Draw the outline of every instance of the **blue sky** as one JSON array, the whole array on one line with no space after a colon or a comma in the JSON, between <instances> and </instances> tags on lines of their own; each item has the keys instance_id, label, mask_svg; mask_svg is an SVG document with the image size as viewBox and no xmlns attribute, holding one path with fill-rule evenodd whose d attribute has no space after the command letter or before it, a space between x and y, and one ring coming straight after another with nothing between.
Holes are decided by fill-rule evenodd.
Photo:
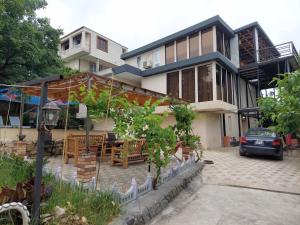
<instances>
[{"instance_id":1,"label":"blue sky","mask_svg":"<svg viewBox=\"0 0 300 225\"><path fill-rule=\"evenodd\" d=\"M263 0L240 1L236 0L173 0L151 0L146 1L142 0L48 0L48 5L46 9L38 11L38 16L45 16L50 18L51 25L57 28L62 28L66 34L82 26L86 26L126 46L131 50L202 21L218 14L234 29L257 20L269 36L275 45L289 41L294 42L298 51L300 51L300 20L298 15L300 11L300 0L271 1Z\"/></svg>"}]
</instances>

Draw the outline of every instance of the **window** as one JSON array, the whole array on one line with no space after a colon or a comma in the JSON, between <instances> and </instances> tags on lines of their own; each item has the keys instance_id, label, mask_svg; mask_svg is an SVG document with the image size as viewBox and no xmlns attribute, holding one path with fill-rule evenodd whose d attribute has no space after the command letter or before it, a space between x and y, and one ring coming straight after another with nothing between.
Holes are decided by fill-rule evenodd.
<instances>
[{"instance_id":1,"label":"window","mask_svg":"<svg viewBox=\"0 0 300 225\"><path fill-rule=\"evenodd\" d=\"M228 38L224 33L224 51L225 49L224 55L229 59L231 59L230 46L230 38Z\"/></svg>"},{"instance_id":2,"label":"window","mask_svg":"<svg viewBox=\"0 0 300 225\"><path fill-rule=\"evenodd\" d=\"M81 41L81 38L82 34L78 34L80 35L75 35L77 36L73 37L73 45L80 45Z\"/></svg>"},{"instance_id":3,"label":"window","mask_svg":"<svg viewBox=\"0 0 300 225\"><path fill-rule=\"evenodd\" d=\"M165 57L166 64L171 63L173 63L175 59L174 52L174 43L169 43L171 44L168 44L165 46L166 50L165 49L166 53L166 57L165 55L166 59Z\"/></svg>"},{"instance_id":4,"label":"window","mask_svg":"<svg viewBox=\"0 0 300 225\"><path fill-rule=\"evenodd\" d=\"M216 68L216 77L217 93L217 100L222 100L222 92L221 87L222 89L221 78L221 68L217 63Z\"/></svg>"},{"instance_id":5,"label":"window","mask_svg":"<svg viewBox=\"0 0 300 225\"><path fill-rule=\"evenodd\" d=\"M182 70L182 98L186 100L188 100L192 102L195 102L195 69L193 68L190 69Z\"/></svg>"},{"instance_id":6,"label":"window","mask_svg":"<svg viewBox=\"0 0 300 225\"><path fill-rule=\"evenodd\" d=\"M199 56L199 36L198 34L199 33L195 34L189 37L189 56L190 58L194 57Z\"/></svg>"},{"instance_id":7,"label":"window","mask_svg":"<svg viewBox=\"0 0 300 225\"><path fill-rule=\"evenodd\" d=\"M97 48L103 51L108 52L108 44L107 40L104 39L100 37L97 37Z\"/></svg>"},{"instance_id":8,"label":"window","mask_svg":"<svg viewBox=\"0 0 300 225\"><path fill-rule=\"evenodd\" d=\"M160 51L158 50L156 51L154 51L152 55L153 61L153 67L161 66L160 65Z\"/></svg>"},{"instance_id":9,"label":"window","mask_svg":"<svg viewBox=\"0 0 300 225\"><path fill-rule=\"evenodd\" d=\"M90 62L89 67L89 71L92 72L96 72L96 63L94 63Z\"/></svg>"},{"instance_id":10,"label":"window","mask_svg":"<svg viewBox=\"0 0 300 225\"><path fill-rule=\"evenodd\" d=\"M213 100L213 95L212 78L211 65L206 65L204 66L199 66L198 69L198 101L201 102L205 101L209 101Z\"/></svg>"},{"instance_id":11,"label":"window","mask_svg":"<svg viewBox=\"0 0 300 225\"><path fill-rule=\"evenodd\" d=\"M201 33L201 43L202 51L202 55L213 52L213 33L212 28L208 28L210 29L203 30Z\"/></svg>"},{"instance_id":12,"label":"window","mask_svg":"<svg viewBox=\"0 0 300 225\"><path fill-rule=\"evenodd\" d=\"M141 68L141 56L138 56L137 59L137 64L138 68Z\"/></svg>"},{"instance_id":13,"label":"window","mask_svg":"<svg viewBox=\"0 0 300 225\"><path fill-rule=\"evenodd\" d=\"M226 71L223 67L222 69L222 87L223 93L222 97L223 95L223 100L224 102L228 102L227 97L227 78Z\"/></svg>"},{"instance_id":14,"label":"window","mask_svg":"<svg viewBox=\"0 0 300 225\"><path fill-rule=\"evenodd\" d=\"M168 73L167 76L167 95L174 97L179 98L179 73L177 70L176 72Z\"/></svg>"},{"instance_id":15,"label":"window","mask_svg":"<svg viewBox=\"0 0 300 225\"><path fill-rule=\"evenodd\" d=\"M66 41L61 44L61 49L64 50L68 50L69 48L69 40Z\"/></svg>"},{"instance_id":16,"label":"window","mask_svg":"<svg viewBox=\"0 0 300 225\"><path fill-rule=\"evenodd\" d=\"M176 42L176 52L177 58L176 58L177 60L175 61L180 61L186 59L187 59L187 44L186 37L177 41Z\"/></svg>"},{"instance_id":17,"label":"window","mask_svg":"<svg viewBox=\"0 0 300 225\"><path fill-rule=\"evenodd\" d=\"M217 51L218 51L223 54L224 54L223 49L224 49L223 46L223 32L221 32L217 27L216 31L217 45Z\"/></svg>"}]
</instances>

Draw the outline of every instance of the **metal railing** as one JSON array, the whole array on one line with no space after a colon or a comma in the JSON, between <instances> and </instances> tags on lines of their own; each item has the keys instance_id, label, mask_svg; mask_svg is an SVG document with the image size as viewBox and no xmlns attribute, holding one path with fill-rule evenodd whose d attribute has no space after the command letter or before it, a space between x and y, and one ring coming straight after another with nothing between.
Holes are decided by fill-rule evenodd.
<instances>
[{"instance_id":1,"label":"metal railing","mask_svg":"<svg viewBox=\"0 0 300 225\"><path fill-rule=\"evenodd\" d=\"M293 42L287 42L282 44L281 44L266 48L264 48L257 50L258 63L261 63L269 61L280 58L288 57L289 56L294 56L298 61L298 54Z\"/></svg>"}]
</instances>

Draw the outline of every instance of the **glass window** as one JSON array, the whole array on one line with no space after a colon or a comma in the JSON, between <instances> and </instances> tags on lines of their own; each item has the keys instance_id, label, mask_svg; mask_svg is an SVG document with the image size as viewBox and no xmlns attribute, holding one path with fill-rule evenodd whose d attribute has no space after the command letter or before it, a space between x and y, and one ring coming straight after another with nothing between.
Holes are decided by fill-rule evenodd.
<instances>
[{"instance_id":1,"label":"glass window","mask_svg":"<svg viewBox=\"0 0 300 225\"><path fill-rule=\"evenodd\" d=\"M97 37L97 48L103 51L108 52L108 44L107 40L104 39L100 37Z\"/></svg>"},{"instance_id":2,"label":"glass window","mask_svg":"<svg viewBox=\"0 0 300 225\"><path fill-rule=\"evenodd\" d=\"M61 49L64 50L68 50L70 46L69 45L69 40L66 41L61 44Z\"/></svg>"},{"instance_id":3,"label":"glass window","mask_svg":"<svg viewBox=\"0 0 300 225\"><path fill-rule=\"evenodd\" d=\"M182 98L186 100L188 100L192 102L195 102L195 68L191 68L191 69L182 70Z\"/></svg>"},{"instance_id":4,"label":"glass window","mask_svg":"<svg viewBox=\"0 0 300 225\"><path fill-rule=\"evenodd\" d=\"M73 38L73 45L80 45L81 41L82 34L79 34L74 37Z\"/></svg>"},{"instance_id":5,"label":"glass window","mask_svg":"<svg viewBox=\"0 0 300 225\"><path fill-rule=\"evenodd\" d=\"M201 31L201 43L202 51L202 55L213 52L213 33L212 28L211 28Z\"/></svg>"},{"instance_id":6,"label":"glass window","mask_svg":"<svg viewBox=\"0 0 300 225\"><path fill-rule=\"evenodd\" d=\"M227 99L227 78L226 71L223 67L222 69L222 88L223 92L222 90L223 96L222 94L223 98L224 103L225 102L229 101Z\"/></svg>"},{"instance_id":7,"label":"glass window","mask_svg":"<svg viewBox=\"0 0 300 225\"><path fill-rule=\"evenodd\" d=\"M209 101L213 100L213 93L212 88L213 90L212 83L212 78L211 65L207 65L203 66L199 66L198 69L198 101L201 102L205 101Z\"/></svg>"},{"instance_id":8,"label":"glass window","mask_svg":"<svg viewBox=\"0 0 300 225\"><path fill-rule=\"evenodd\" d=\"M217 51L218 51L223 54L224 54L223 49L223 34L217 27L216 31L217 43Z\"/></svg>"},{"instance_id":9,"label":"glass window","mask_svg":"<svg viewBox=\"0 0 300 225\"><path fill-rule=\"evenodd\" d=\"M174 43L169 43L171 44L168 44L165 46L166 56L165 55L166 59L165 57L166 64L171 63L173 63L175 59L174 56Z\"/></svg>"},{"instance_id":10,"label":"glass window","mask_svg":"<svg viewBox=\"0 0 300 225\"><path fill-rule=\"evenodd\" d=\"M195 34L189 37L189 56L190 58L194 57L199 56L199 36L198 34L199 33Z\"/></svg>"},{"instance_id":11,"label":"glass window","mask_svg":"<svg viewBox=\"0 0 300 225\"><path fill-rule=\"evenodd\" d=\"M230 38L226 37L225 33L224 36L224 43L225 47L224 45L225 50L225 54L224 55L229 59L231 59L230 46Z\"/></svg>"},{"instance_id":12,"label":"glass window","mask_svg":"<svg viewBox=\"0 0 300 225\"><path fill-rule=\"evenodd\" d=\"M160 66L160 51L159 50L155 50L157 51L153 52L153 66L155 67Z\"/></svg>"},{"instance_id":13,"label":"glass window","mask_svg":"<svg viewBox=\"0 0 300 225\"><path fill-rule=\"evenodd\" d=\"M221 83L222 85L221 78L221 68L217 63L216 68L216 77L217 93L217 100L222 100L222 89L221 91L222 86Z\"/></svg>"},{"instance_id":14,"label":"glass window","mask_svg":"<svg viewBox=\"0 0 300 225\"><path fill-rule=\"evenodd\" d=\"M167 73L167 95L174 97L179 98L179 71L175 71L177 72Z\"/></svg>"},{"instance_id":15,"label":"glass window","mask_svg":"<svg viewBox=\"0 0 300 225\"><path fill-rule=\"evenodd\" d=\"M230 72L228 70L227 72L227 76L228 90L228 103L232 104L232 76Z\"/></svg>"},{"instance_id":16,"label":"glass window","mask_svg":"<svg viewBox=\"0 0 300 225\"><path fill-rule=\"evenodd\" d=\"M176 52L177 58L176 58L177 60L175 61L178 61L182 60L187 59L187 44L186 37L182 39L176 41Z\"/></svg>"},{"instance_id":17,"label":"glass window","mask_svg":"<svg viewBox=\"0 0 300 225\"><path fill-rule=\"evenodd\" d=\"M89 65L89 71L92 72L96 72L96 63L94 63L90 62Z\"/></svg>"}]
</instances>

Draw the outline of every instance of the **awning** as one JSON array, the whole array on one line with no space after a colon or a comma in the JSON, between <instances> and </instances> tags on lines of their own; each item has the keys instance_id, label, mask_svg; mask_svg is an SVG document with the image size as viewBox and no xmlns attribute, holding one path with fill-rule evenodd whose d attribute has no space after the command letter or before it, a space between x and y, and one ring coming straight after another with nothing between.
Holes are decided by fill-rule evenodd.
<instances>
[{"instance_id":1,"label":"awning","mask_svg":"<svg viewBox=\"0 0 300 225\"><path fill-rule=\"evenodd\" d=\"M112 89L112 95L115 96L115 95L122 96L126 98L130 101L135 101L142 105L148 100L151 99L153 102L159 99L166 97L166 95L161 93L156 92L146 89L138 87L119 81L94 74L89 72L83 73L66 78L60 77L62 78L58 80L51 77L35 80L30 81L22 83L19 85L28 86L23 88L23 92L29 95L36 96L40 96L41 86L42 82L47 82L48 86L48 98L56 100L68 101L69 91L72 92L78 93L81 86L89 87L95 86L99 92ZM161 105L168 105L168 102L165 102ZM184 100L177 99L182 102Z\"/></svg>"}]
</instances>

